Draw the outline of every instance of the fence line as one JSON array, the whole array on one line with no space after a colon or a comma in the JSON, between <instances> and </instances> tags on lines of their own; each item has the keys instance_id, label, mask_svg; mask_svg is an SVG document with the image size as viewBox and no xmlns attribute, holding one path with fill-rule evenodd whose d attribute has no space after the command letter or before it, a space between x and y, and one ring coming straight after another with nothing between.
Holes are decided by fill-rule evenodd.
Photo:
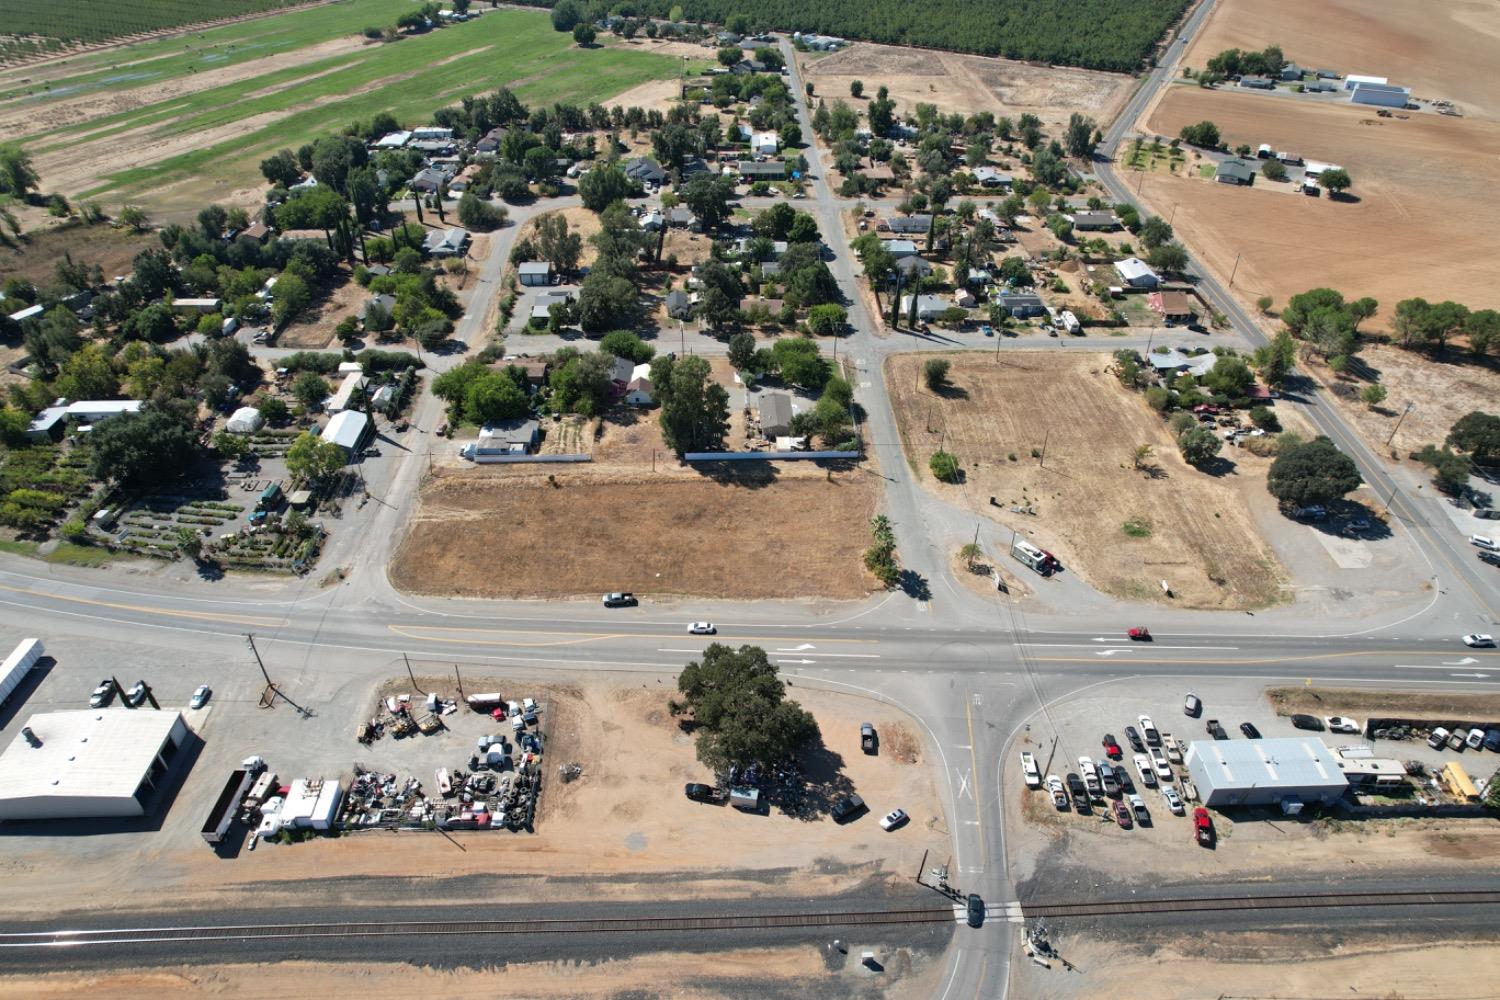
<instances>
[{"instance_id":1,"label":"fence line","mask_svg":"<svg viewBox=\"0 0 1500 1000\"><path fill-rule=\"evenodd\" d=\"M856 451L768 451L766 452L727 452L687 453L682 457L688 462L774 461L793 460L856 460L860 458L860 453Z\"/></svg>"}]
</instances>

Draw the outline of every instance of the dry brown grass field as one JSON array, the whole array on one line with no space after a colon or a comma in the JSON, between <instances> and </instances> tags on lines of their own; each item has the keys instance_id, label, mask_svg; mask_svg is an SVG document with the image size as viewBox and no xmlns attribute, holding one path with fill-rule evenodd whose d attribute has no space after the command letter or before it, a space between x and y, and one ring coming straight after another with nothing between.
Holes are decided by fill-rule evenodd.
<instances>
[{"instance_id":1,"label":"dry brown grass field","mask_svg":"<svg viewBox=\"0 0 1500 1000\"><path fill-rule=\"evenodd\" d=\"M1411 87L1416 98L1454 100L1467 115L1500 119L1500 75L1494 72L1500 45L1500 6L1488 0L1381 0L1377 4L1361 0L1225 0L1217 5L1208 23L1189 48L1184 64L1201 69L1212 55L1227 48L1257 49L1279 43L1287 57L1306 67L1387 77L1394 83Z\"/></svg>"},{"instance_id":2,"label":"dry brown grass field","mask_svg":"<svg viewBox=\"0 0 1500 1000\"><path fill-rule=\"evenodd\" d=\"M1459 301L1475 309L1500 307L1500 286L1494 281L1494 233L1500 230L1500 204L1492 195L1500 180L1500 124L1413 113L1405 119L1377 117L1372 110L1348 105L1325 105L1240 93L1177 87L1167 93L1147 122L1147 131L1174 137L1184 124L1212 119L1230 146L1267 144L1345 167L1353 178L1352 201L1288 193L1287 186L1259 179L1248 190L1198 177L1194 168L1179 176L1156 172L1146 175L1140 194L1159 214L1171 216L1180 236L1225 280L1234 272L1234 291L1247 303L1268 294L1281 306L1290 295L1318 285L1337 288L1351 298L1372 295L1383 305L1369 327L1385 328L1395 302L1408 297ZM1139 177L1126 170L1123 179L1134 187Z\"/></svg>"},{"instance_id":3,"label":"dry brown grass field","mask_svg":"<svg viewBox=\"0 0 1500 1000\"><path fill-rule=\"evenodd\" d=\"M907 454L928 488L945 498L1022 529L1097 588L1116 596L1139 600L1163 600L1158 581L1168 580L1177 606L1252 609L1278 601L1283 569L1258 535L1242 490L1262 490L1268 461L1228 447L1221 458L1233 464L1214 476L1184 464L1164 424L1139 395L1127 392L1109 370L1109 355L1017 351L998 364L992 357L952 356L952 391L941 397L917 385L922 356L897 356L887 362L888 383ZM927 461L940 444L960 460L967 478L963 485L938 484L927 471ZM1133 468L1133 450L1140 444L1152 445L1157 472L1151 476ZM1123 530L1127 520L1147 526L1149 537L1133 537ZM1008 507L1033 502L1038 516L1012 515ZM1031 456L1045 445L1043 461Z\"/></svg>"}]
</instances>

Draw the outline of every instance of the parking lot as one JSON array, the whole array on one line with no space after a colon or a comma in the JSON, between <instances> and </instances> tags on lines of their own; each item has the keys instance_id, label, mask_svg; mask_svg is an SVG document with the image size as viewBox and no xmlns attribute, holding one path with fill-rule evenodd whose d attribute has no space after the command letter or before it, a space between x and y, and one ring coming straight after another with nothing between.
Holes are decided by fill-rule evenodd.
<instances>
[{"instance_id":1,"label":"parking lot","mask_svg":"<svg viewBox=\"0 0 1500 1000\"><path fill-rule=\"evenodd\" d=\"M1001 765L1009 849L1018 879L1089 884L1111 879L1119 872L1152 873L1165 880L1256 871L1272 864L1300 864L1310 871L1381 865L1392 859L1435 866L1461 863L1496 843L1495 831L1481 819L1437 818L1433 806L1451 808L1463 802L1440 776L1446 764L1457 760L1480 791L1500 766L1500 754L1481 749L1433 749L1420 738L1395 739L1396 727L1379 729L1379 739L1364 734L1369 718L1399 717L1404 704L1413 716L1440 719L1487 716L1488 702L1461 708L1437 694L1404 696L1399 692L1352 691L1346 694L1304 686L1281 688L1274 703L1261 684L1229 678L1111 681L1032 718ZM1184 767L1171 758L1166 762L1173 778L1147 785L1133 758L1152 755L1139 718L1150 717L1163 744L1213 739L1208 726L1217 721L1225 739L1244 741L1246 723L1259 738L1320 737L1331 750L1368 747L1374 758L1394 759L1412 771L1404 789L1371 789L1346 795L1337 809L1287 817L1275 806L1210 811L1215 834L1211 850L1195 848L1192 789ZM1107 761L1140 799L1148 818L1140 823L1125 787L1110 795L1084 795L1085 811L1069 790L1066 808L1057 809L1045 779L1054 774L1068 790L1069 774L1085 777L1079 758L1088 757L1097 775ZM1034 754L1041 787L1028 788L1019 754ZM1184 697L1192 690L1203 705L1197 718L1184 715ZM1313 716L1323 728L1312 732L1293 725L1292 714ZM1331 732L1326 719L1347 717L1357 732ZM1183 813L1174 813L1165 794L1170 787L1183 799ZM1116 801L1131 813L1128 830L1116 818ZM1104 747L1105 735L1113 736L1121 752L1118 760ZM1142 740L1144 751L1133 748L1129 728Z\"/></svg>"}]
</instances>

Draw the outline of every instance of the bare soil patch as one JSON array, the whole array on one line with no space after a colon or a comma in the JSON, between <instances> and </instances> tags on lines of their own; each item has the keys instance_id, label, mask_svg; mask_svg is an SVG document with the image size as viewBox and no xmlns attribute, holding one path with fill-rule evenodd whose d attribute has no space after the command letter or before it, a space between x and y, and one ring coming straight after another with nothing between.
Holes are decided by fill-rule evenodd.
<instances>
[{"instance_id":1,"label":"bare soil patch","mask_svg":"<svg viewBox=\"0 0 1500 1000\"><path fill-rule=\"evenodd\" d=\"M1487 365L1447 361L1384 344L1369 344L1360 353L1359 360L1364 369L1357 377L1340 377L1312 358L1301 364L1333 388L1331 394L1344 417L1356 426L1368 444L1401 460L1428 444L1441 444L1455 421L1474 410L1493 412L1500 395L1500 373ZM1356 398L1369 379L1384 385L1390 395L1378 408L1370 408ZM1384 444L1396 432L1388 450ZM1401 418L1409 403L1413 408Z\"/></svg>"},{"instance_id":2,"label":"bare soil patch","mask_svg":"<svg viewBox=\"0 0 1500 1000\"><path fill-rule=\"evenodd\" d=\"M986 110L1014 118L1024 111L1036 114L1048 125L1064 124L1073 111L1089 115L1104 125L1113 118L1128 95L1134 79L1123 74L1036 65L990 57L863 43L817 59L798 54L803 77L814 84L817 94L849 100L850 81L863 80L866 94L872 97L883 84L902 111L908 111L918 102L935 104L941 112L969 114Z\"/></svg>"},{"instance_id":3,"label":"bare soil patch","mask_svg":"<svg viewBox=\"0 0 1500 1000\"><path fill-rule=\"evenodd\" d=\"M1500 694L1467 694L1447 692L1414 692L1304 687L1269 688L1266 695L1279 716L1302 712L1319 715L1333 712L1388 713L1393 716L1431 717L1438 718L1500 716Z\"/></svg>"},{"instance_id":4,"label":"bare soil patch","mask_svg":"<svg viewBox=\"0 0 1500 1000\"><path fill-rule=\"evenodd\" d=\"M570 469L549 473L479 467L436 471L421 493L421 506L391 568L391 578L399 588L416 592L465 596L554 598L596 594L602 589L624 589L646 594L704 595L730 599L789 598L861 598L873 588L860 560L878 497L872 477L861 471L828 473L825 479L779 477L775 470L745 469L706 474L592 473ZM473 559L474 552L492 552L495 558Z\"/></svg>"},{"instance_id":5,"label":"bare soil patch","mask_svg":"<svg viewBox=\"0 0 1500 1000\"><path fill-rule=\"evenodd\" d=\"M1311 4L1290 0L1236 0L1218 5L1186 54L1186 64L1201 69L1212 55L1227 48L1260 49L1271 43L1281 44L1287 57L1304 66L1388 77L1394 83L1413 88L1414 97L1457 101L1465 114L1500 119L1500 80L1493 71L1496 51L1500 48L1500 6L1475 0L1436 4L1423 0L1385 0L1377 5L1354 0L1324 0Z\"/></svg>"},{"instance_id":6,"label":"bare soil patch","mask_svg":"<svg viewBox=\"0 0 1500 1000\"><path fill-rule=\"evenodd\" d=\"M293 348L322 349L333 343L336 325L351 315L357 319L364 304L373 294L354 281L351 275L343 274L341 282L316 300L303 317L282 332L276 342L278 347Z\"/></svg>"},{"instance_id":7,"label":"bare soil patch","mask_svg":"<svg viewBox=\"0 0 1500 1000\"><path fill-rule=\"evenodd\" d=\"M1234 291L1247 303L1268 294L1281 306L1290 295L1317 286L1335 287L1351 298L1373 295L1383 306L1369 327L1386 328L1396 302L1409 296L1460 301L1474 309L1500 307L1500 288L1493 280L1493 234L1500 226L1500 204L1491 195L1500 180L1500 124L1416 113L1404 120L1379 118L1370 110L1347 105L1325 105L1177 86L1166 94L1149 120L1150 131L1174 137L1184 124L1208 119L1216 122L1229 145L1266 143L1347 168L1357 201L1291 194L1281 185L1260 180L1249 189L1220 184L1188 168L1183 176L1154 172L1145 176L1140 193L1160 214L1174 214L1174 228L1223 280L1235 271Z\"/></svg>"},{"instance_id":8,"label":"bare soil patch","mask_svg":"<svg viewBox=\"0 0 1500 1000\"><path fill-rule=\"evenodd\" d=\"M1269 460L1226 448L1218 476L1197 470L1183 463L1165 425L1139 395L1127 392L1110 372L1108 354L1008 353L1004 361L965 355L950 356L952 390L941 396L917 386L924 355L900 355L887 361L887 379L908 460L932 492L1024 532L1100 590L1135 600L1165 601L1158 583L1165 578L1173 589L1172 605L1238 609L1264 606L1279 601L1283 569L1257 534L1243 491L1262 489ZM936 482L927 470L927 461L940 445L958 458L966 478L960 486ZM1132 452L1141 443L1153 446L1154 476L1133 469ZM1133 537L1124 531L1126 521L1148 525L1148 537ZM1037 516L1011 514L1008 508L1031 504ZM1046 447L1043 461L1031 454Z\"/></svg>"},{"instance_id":9,"label":"bare soil patch","mask_svg":"<svg viewBox=\"0 0 1500 1000\"><path fill-rule=\"evenodd\" d=\"M1052 937L1052 944L1073 967L1067 972L1056 961L1050 970L1022 960L1011 964L1011 993L1020 996L1044 996L1058 1000L1091 1000L1100 996L1129 996L1149 982L1151 996L1168 1000L1193 1000L1215 996L1307 998L1320 997L1445 997L1454 1000L1477 1000L1488 992L1484 986L1500 968L1500 944L1484 939L1453 941L1445 933L1441 944L1415 936L1377 938L1341 927L1336 931L1302 925L1289 934L1197 932L1167 941L1153 939L1150 947L1134 947L1073 931Z\"/></svg>"},{"instance_id":10,"label":"bare soil patch","mask_svg":"<svg viewBox=\"0 0 1500 1000\"><path fill-rule=\"evenodd\" d=\"M70 253L76 264L99 265L106 281L117 275L132 273L133 259L142 250L161 246L154 232L138 233L125 228L116 228L107 225L48 227L29 232L20 249L0 248L0 284L12 277L21 277L40 285L48 285L56 280L56 266Z\"/></svg>"},{"instance_id":11,"label":"bare soil patch","mask_svg":"<svg viewBox=\"0 0 1500 1000\"><path fill-rule=\"evenodd\" d=\"M930 996L942 966L904 948L896 956L884 955L885 969L877 981L852 958L840 969L830 969L820 948L804 947L716 950L709 953L665 952L594 962L512 963L497 957L493 968L442 968L370 963L348 964L292 961L260 964L179 966L137 971L0 977L0 997L34 1000L73 997L84 990L120 1000L157 1000L162 997L257 996L311 997L337 995L351 990L365 996L423 995L462 1000L492 1000L502 976L506 994L541 999L611 1000L621 996L621 983L650 983L652 993L687 1000L726 1000L743 995L752 982L756 993L798 995L814 982L832 994L870 996Z\"/></svg>"},{"instance_id":12,"label":"bare soil patch","mask_svg":"<svg viewBox=\"0 0 1500 1000\"><path fill-rule=\"evenodd\" d=\"M566 221L570 231L579 234L583 240L583 248L579 262L580 268L589 268L596 256L596 251L591 242L591 237L600 231L602 227L597 214L585 208L579 207L569 207L541 213L525 223L516 238L517 243L527 240L534 240L541 219L560 214Z\"/></svg>"}]
</instances>

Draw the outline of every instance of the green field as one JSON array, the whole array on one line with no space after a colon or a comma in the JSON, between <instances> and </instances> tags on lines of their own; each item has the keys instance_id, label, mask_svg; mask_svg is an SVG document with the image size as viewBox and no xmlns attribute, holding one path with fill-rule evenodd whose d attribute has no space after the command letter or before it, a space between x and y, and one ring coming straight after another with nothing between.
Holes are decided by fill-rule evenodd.
<instances>
[{"instance_id":1,"label":"green field","mask_svg":"<svg viewBox=\"0 0 1500 1000\"><path fill-rule=\"evenodd\" d=\"M63 5L49 0L7 0L0 30L17 37L0 41L0 60L56 50L68 44L99 44L123 36L174 28L206 20L232 17L299 5L311 0L216 0L211 5L195 0L75 0Z\"/></svg>"},{"instance_id":2,"label":"green field","mask_svg":"<svg viewBox=\"0 0 1500 1000\"><path fill-rule=\"evenodd\" d=\"M255 183L260 159L277 148L292 147L386 110L410 125L427 121L433 109L507 85L531 106L604 100L641 83L678 75L681 60L634 50L621 42L581 51L568 36L553 31L546 14L512 10L487 11L476 20L389 43L358 44L346 51L255 75L253 60L357 35L364 23L388 23L410 6L409 0L357 0L205 31L188 39L165 40L77 60L78 74L52 80L50 91L16 99L14 89L0 93L0 110L95 92L160 84L205 68L243 62L249 78L27 136L23 143L43 164L47 155L75 157L133 140L116 136L139 129L154 142L220 130L219 139L155 162L102 173L88 190L64 192L71 196L139 199L149 206L151 187L193 177L206 188ZM223 129L253 116L265 116L255 124L224 138Z\"/></svg>"}]
</instances>

